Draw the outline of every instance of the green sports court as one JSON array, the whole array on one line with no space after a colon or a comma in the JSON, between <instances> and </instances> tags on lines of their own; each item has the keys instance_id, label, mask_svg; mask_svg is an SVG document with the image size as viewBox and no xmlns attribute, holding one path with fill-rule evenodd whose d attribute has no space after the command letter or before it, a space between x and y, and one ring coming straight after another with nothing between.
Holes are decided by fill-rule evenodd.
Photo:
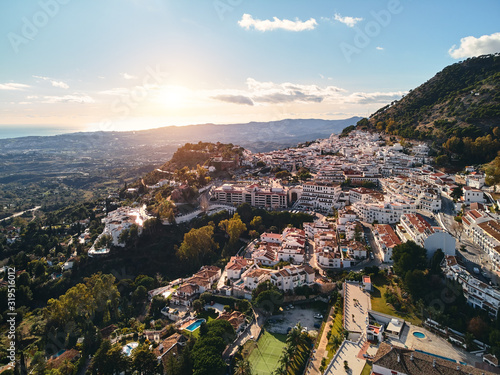
<instances>
[{"instance_id":1,"label":"green sports court","mask_svg":"<svg viewBox=\"0 0 500 375\"><path fill-rule=\"evenodd\" d=\"M250 348L251 353L248 359L252 367L252 374L257 375L271 375L278 366L279 359L283 350L286 345L285 341L286 339L286 335L276 334L272 334L264 330L257 343Z\"/></svg>"}]
</instances>

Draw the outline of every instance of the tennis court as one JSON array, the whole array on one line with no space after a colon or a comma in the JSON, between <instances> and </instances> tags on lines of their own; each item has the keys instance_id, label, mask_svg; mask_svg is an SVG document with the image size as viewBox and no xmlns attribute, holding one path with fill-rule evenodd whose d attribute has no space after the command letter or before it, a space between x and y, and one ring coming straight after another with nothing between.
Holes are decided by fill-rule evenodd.
<instances>
[{"instance_id":1,"label":"tennis court","mask_svg":"<svg viewBox=\"0 0 500 375\"><path fill-rule=\"evenodd\" d=\"M272 334L266 331L264 331L256 344L252 346L250 355L248 359L252 367L252 374L257 375L271 375L278 366L278 362L285 345L286 335L276 334Z\"/></svg>"}]
</instances>

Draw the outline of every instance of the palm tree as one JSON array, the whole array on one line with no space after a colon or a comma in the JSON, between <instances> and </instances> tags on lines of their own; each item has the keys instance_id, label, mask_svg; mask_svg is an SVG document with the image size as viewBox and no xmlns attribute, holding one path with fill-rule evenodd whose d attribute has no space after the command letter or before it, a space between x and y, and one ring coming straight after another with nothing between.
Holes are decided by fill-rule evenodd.
<instances>
[{"instance_id":1,"label":"palm tree","mask_svg":"<svg viewBox=\"0 0 500 375\"><path fill-rule=\"evenodd\" d=\"M288 370L288 367L290 359L290 357L286 350L284 351L283 351L282 355L279 361L281 367L285 369L285 374Z\"/></svg>"},{"instance_id":2,"label":"palm tree","mask_svg":"<svg viewBox=\"0 0 500 375\"><path fill-rule=\"evenodd\" d=\"M302 326L301 328L300 323L298 323L296 328L293 328L288 334L286 339L286 343L289 345L293 344L291 345L297 346L301 333ZM300 325L300 329L299 328Z\"/></svg>"},{"instance_id":3,"label":"palm tree","mask_svg":"<svg viewBox=\"0 0 500 375\"><path fill-rule=\"evenodd\" d=\"M236 363L234 375L250 375L252 374L251 365L249 361L245 359L241 359L243 360L240 360Z\"/></svg>"},{"instance_id":4,"label":"palm tree","mask_svg":"<svg viewBox=\"0 0 500 375\"><path fill-rule=\"evenodd\" d=\"M296 346L292 345L288 345L285 349L286 354L288 355L290 363L291 362L293 362L295 354L296 354Z\"/></svg>"}]
</instances>

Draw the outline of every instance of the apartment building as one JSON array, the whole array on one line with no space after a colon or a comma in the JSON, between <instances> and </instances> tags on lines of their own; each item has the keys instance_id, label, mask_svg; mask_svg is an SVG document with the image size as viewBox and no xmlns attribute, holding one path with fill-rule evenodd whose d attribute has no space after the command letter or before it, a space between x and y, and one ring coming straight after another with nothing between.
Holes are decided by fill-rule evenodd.
<instances>
[{"instance_id":1,"label":"apartment building","mask_svg":"<svg viewBox=\"0 0 500 375\"><path fill-rule=\"evenodd\" d=\"M356 202L352 207L354 211L360 218L363 221L371 223L375 221L385 224L393 224L397 223L402 215L416 212L416 205L411 203L407 204L396 202L375 203L373 202L366 203L362 202Z\"/></svg>"},{"instance_id":2,"label":"apartment building","mask_svg":"<svg viewBox=\"0 0 500 375\"><path fill-rule=\"evenodd\" d=\"M288 195L286 190L282 187L263 187L257 184L254 184L246 186L240 186L232 184L225 184L216 188L213 193L218 202L239 205L243 203L247 203L255 207L262 207L275 209L288 207Z\"/></svg>"},{"instance_id":3,"label":"apartment building","mask_svg":"<svg viewBox=\"0 0 500 375\"><path fill-rule=\"evenodd\" d=\"M338 209L344 207L345 203L341 198L342 196L342 189L339 184L336 184L319 181L314 181L303 184L303 192L298 204L307 207L328 211L333 207Z\"/></svg>"}]
</instances>

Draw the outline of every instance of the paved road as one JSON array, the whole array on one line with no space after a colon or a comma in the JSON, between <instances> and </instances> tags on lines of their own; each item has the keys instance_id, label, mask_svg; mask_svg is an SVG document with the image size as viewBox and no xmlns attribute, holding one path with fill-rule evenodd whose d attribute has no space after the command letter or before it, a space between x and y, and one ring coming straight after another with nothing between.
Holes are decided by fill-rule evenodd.
<instances>
[{"instance_id":1,"label":"paved road","mask_svg":"<svg viewBox=\"0 0 500 375\"><path fill-rule=\"evenodd\" d=\"M321 337L319 342L316 348L316 352L312 354L312 359L309 364L309 366L306 371L306 374L310 375L314 375L321 374L320 369L322 359L326 357L328 354L326 351L326 347L328 343L327 335L330 330L330 324L333 324L333 315L335 311L335 306L333 306L330 311Z\"/></svg>"},{"instance_id":2,"label":"paved road","mask_svg":"<svg viewBox=\"0 0 500 375\"><path fill-rule=\"evenodd\" d=\"M492 268L487 256L465 233L462 226L456 223L454 219L455 214L455 210L453 201L446 197L442 196L442 205L441 212L436 216L438 221L450 234L456 238L457 256L462 259L465 266L470 273L487 284L491 278L492 283L498 285L500 281ZM478 268L481 272L486 271L488 278L474 272L474 268Z\"/></svg>"},{"instance_id":3,"label":"paved road","mask_svg":"<svg viewBox=\"0 0 500 375\"><path fill-rule=\"evenodd\" d=\"M41 206L37 206L34 208L30 209L20 212L14 214L8 217L1 219L0 218L0 222L8 220L22 215L25 213L35 211L41 208Z\"/></svg>"}]
</instances>

